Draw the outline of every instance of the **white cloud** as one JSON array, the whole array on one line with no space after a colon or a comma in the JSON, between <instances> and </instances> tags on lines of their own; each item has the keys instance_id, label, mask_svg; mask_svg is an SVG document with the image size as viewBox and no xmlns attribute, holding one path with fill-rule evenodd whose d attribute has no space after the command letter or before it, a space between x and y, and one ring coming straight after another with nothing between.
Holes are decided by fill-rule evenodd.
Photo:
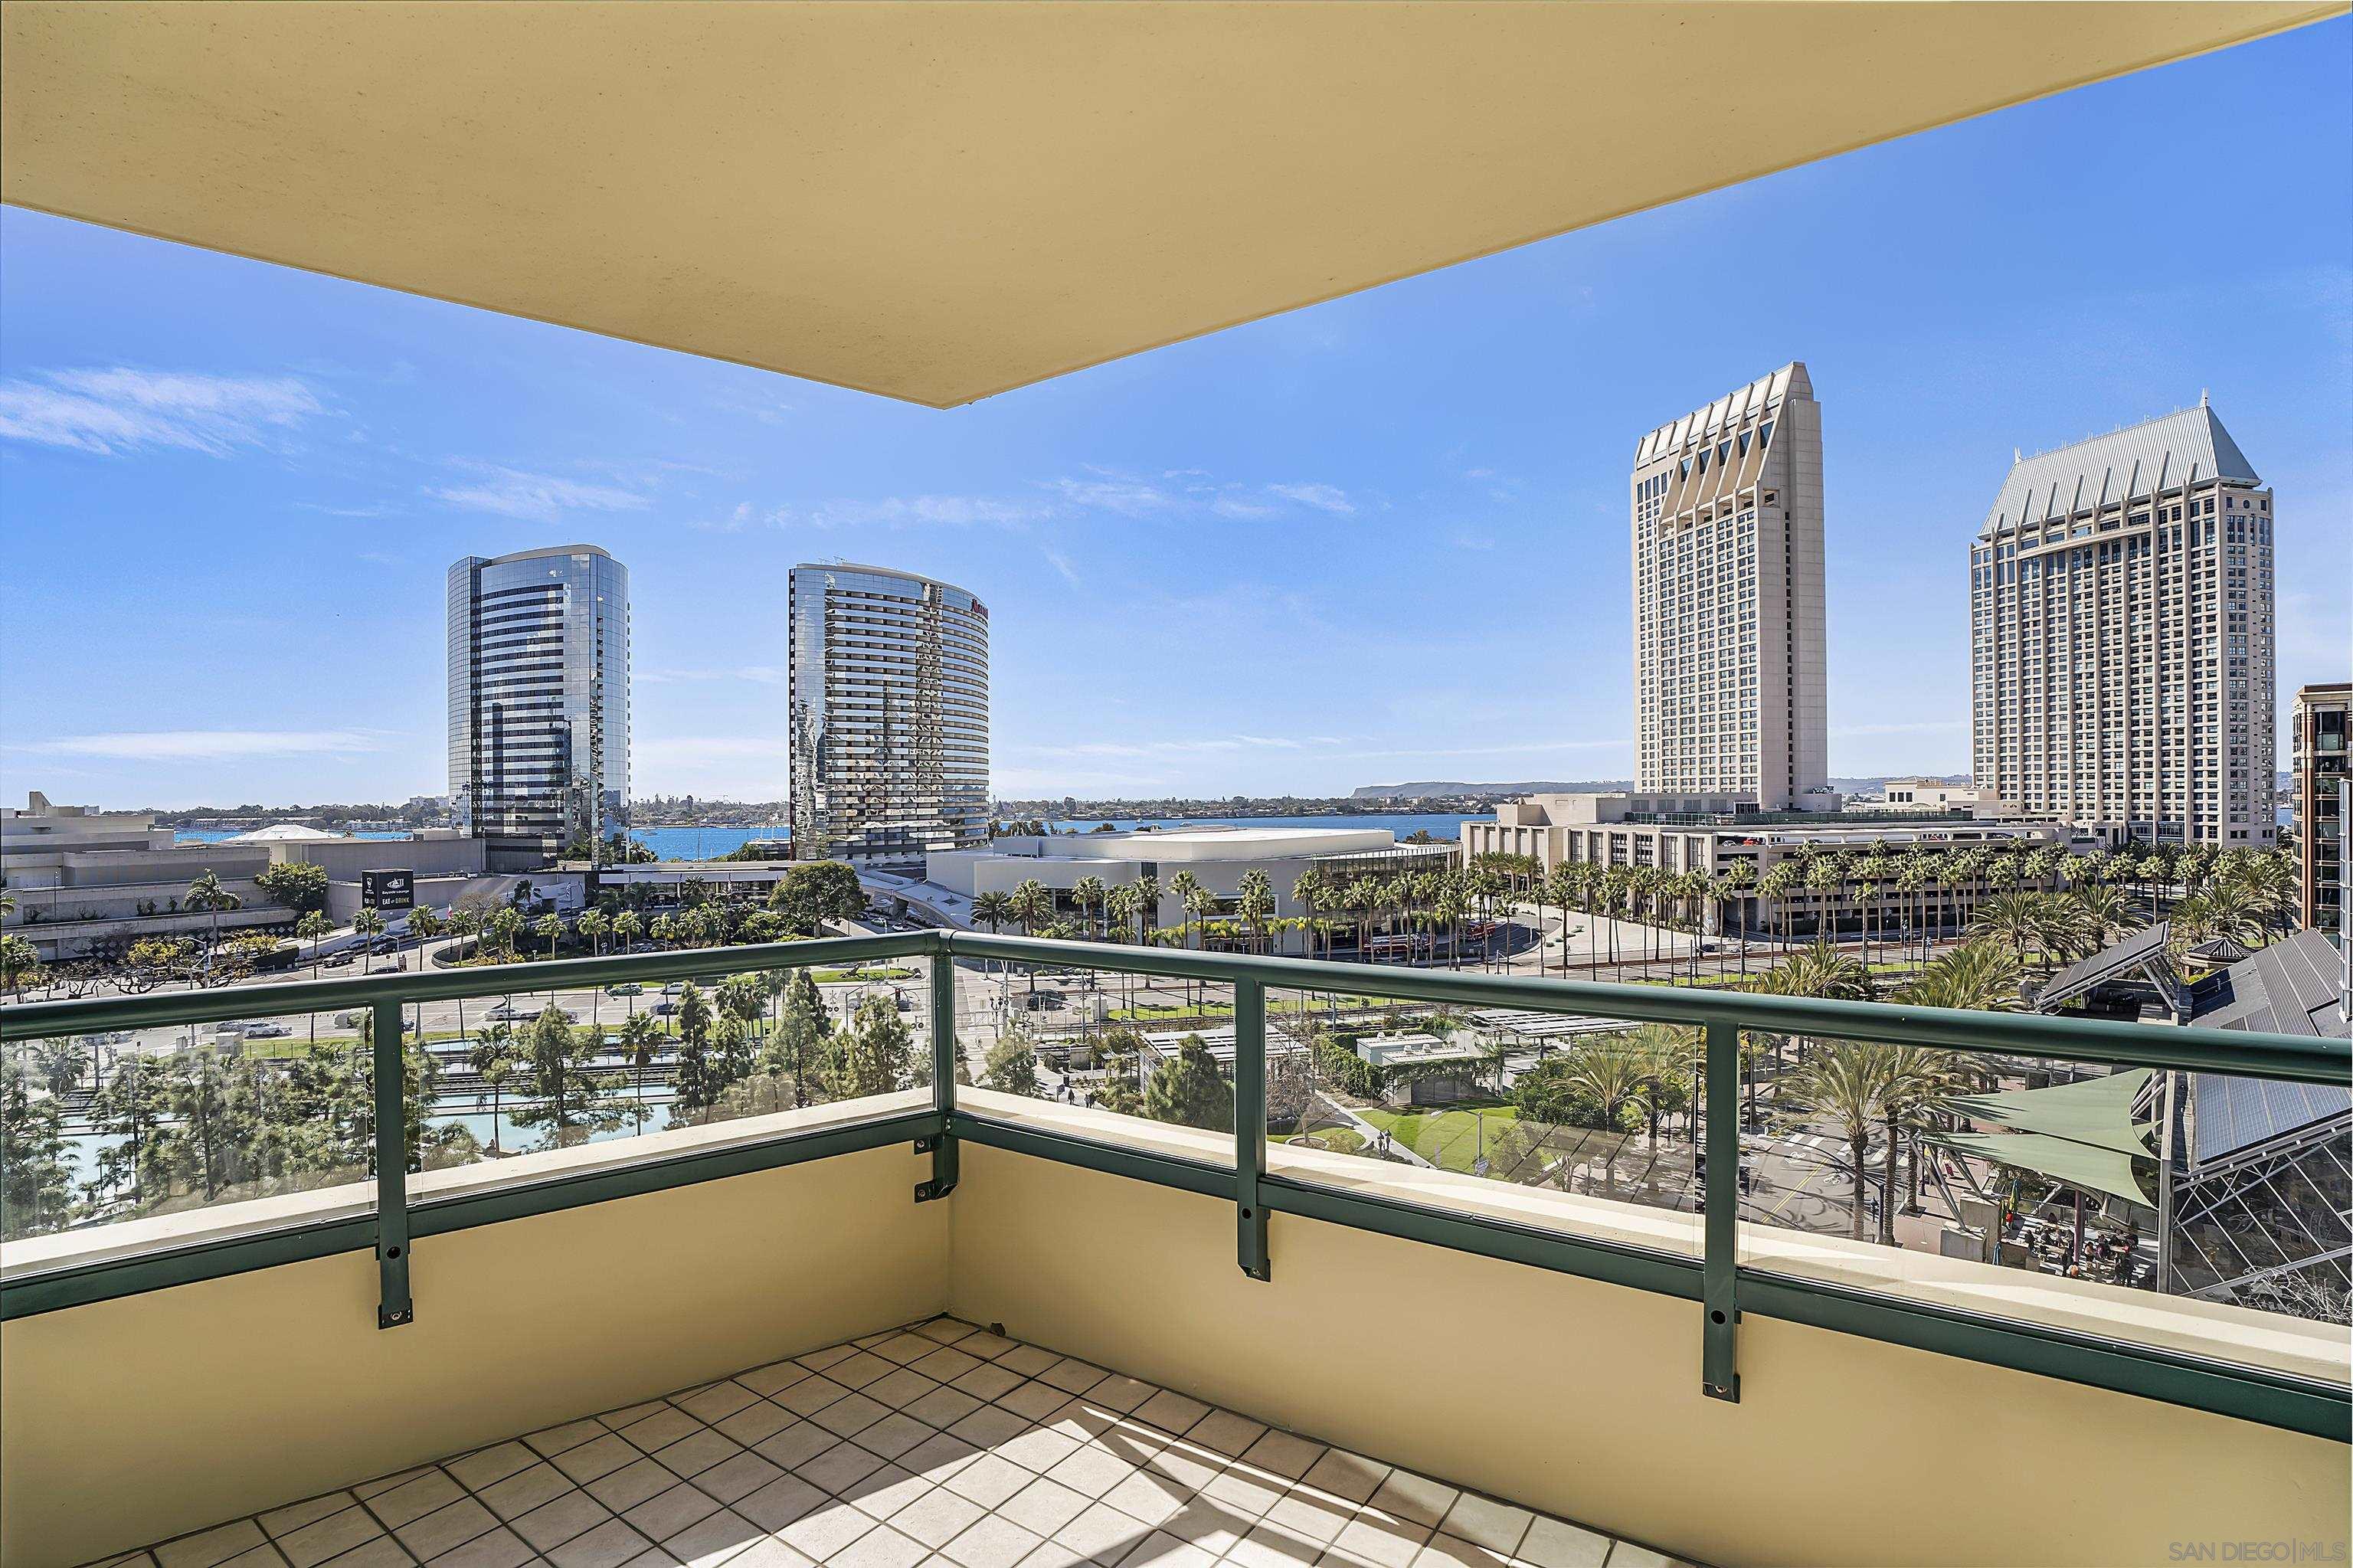
<instances>
[{"instance_id":1,"label":"white cloud","mask_svg":"<svg viewBox=\"0 0 2353 1568\"><path fill-rule=\"evenodd\" d=\"M0 384L0 437L103 455L119 455L161 447L224 457L237 447L265 444L327 410L307 383L296 377L235 377L191 373L158 373L117 366L112 368L47 371L37 379L15 378Z\"/></svg>"},{"instance_id":2,"label":"white cloud","mask_svg":"<svg viewBox=\"0 0 2353 1568\"><path fill-rule=\"evenodd\" d=\"M1335 486L1318 482L1274 483L1267 487L1271 493L1301 504L1335 514L1352 514L1356 509L1346 493Z\"/></svg>"},{"instance_id":3,"label":"white cloud","mask_svg":"<svg viewBox=\"0 0 2353 1568\"><path fill-rule=\"evenodd\" d=\"M9 746L5 749L41 756L82 756L147 761L225 760L258 758L375 752L385 748L385 732L358 729L307 731L206 730L120 732L69 736Z\"/></svg>"},{"instance_id":4,"label":"white cloud","mask_svg":"<svg viewBox=\"0 0 2353 1568\"><path fill-rule=\"evenodd\" d=\"M450 505L542 523L557 522L567 513L580 511L607 512L642 510L649 504L645 496L617 488L487 464L462 462L457 465L482 476L474 483L445 487L427 487L426 493Z\"/></svg>"},{"instance_id":5,"label":"white cloud","mask_svg":"<svg viewBox=\"0 0 2353 1568\"><path fill-rule=\"evenodd\" d=\"M301 502L294 504L300 508L329 515L354 519L371 519L400 514L397 509L385 504L371 504L337 506L316 503Z\"/></svg>"},{"instance_id":6,"label":"white cloud","mask_svg":"<svg viewBox=\"0 0 2353 1568\"><path fill-rule=\"evenodd\" d=\"M1056 550L1045 549L1042 553L1050 565L1071 586L1075 588L1082 586L1082 580L1067 556Z\"/></svg>"},{"instance_id":7,"label":"white cloud","mask_svg":"<svg viewBox=\"0 0 2353 1568\"><path fill-rule=\"evenodd\" d=\"M1109 511L1121 515L1136 518L1169 512L1179 504L1178 498L1149 482L1105 472L1090 479L1060 478L1046 482L1043 487L1070 504L1086 509Z\"/></svg>"},{"instance_id":8,"label":"white cloud","mask_svg":"<svg viewBox=\"0 0 2353 1568\"><path fill-rule=\"evenodd\" d=\"M984 496L922 494L869 500L838 499L813 503L800 508L781 508L769 516L777 526L799 524L823 528L871 525L994 525L1017 526L1044 514L1044 507Z\"/></svg>"},{"instance_id":9,"label":"white cloud","mask_svg":"<svg viewBox=\"0 0 2353 1568\"><path fill-rule=\"evenodd\" d=\"M1250 500L1239 495L1228 494L1219 497L1211 503L1211 510L1222 516L1245 520L1268 518L1280 514L1281 508L1270 503Z\"/></svg>"},{"instance_id":10,"label":"white cloud","mask_svg":"<svg viewBox=\"0 0 2353 1568\"><path fill-rule=\"evenodd\" d=\"M701 531L733 534L742 532L755 520L751 503L739 503L729 514L720 519L690 522L689 526Z\"/></svg>"}]
</instances>

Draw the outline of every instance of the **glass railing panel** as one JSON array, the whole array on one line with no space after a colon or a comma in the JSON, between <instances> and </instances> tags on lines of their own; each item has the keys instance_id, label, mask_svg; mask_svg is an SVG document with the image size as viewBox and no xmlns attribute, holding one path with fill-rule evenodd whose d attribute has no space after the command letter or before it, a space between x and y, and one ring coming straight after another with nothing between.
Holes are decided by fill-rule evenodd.
<instances>
[{"instance_id":1,"label":"glass railing panel","mask_svg":"<svg viewBox=\"0 0 2353 1568\"><path fill-rule=\"evenodd\" d=\"M465 1129L470 1161L497 1161L593 1146L601 1158L625 1158L631 1140L646 1140L649 1154L702 1139L677 1137L704 1128L759 1133L763 1120L818 1107L896 1109L930 1079L929 993L921 959L846 966L746 969L714 952L711 968L681 979L554 990L531 989L527 968L515 973L516 985L496 996L423 1005L425 1044L437 1062L429 1117L437 1123Z\"/></svg>"},{"instance_id":2,"label":"glass railing panel","mask_svg":"<svg viewBox=\"0 0 2353 1568\"><path fill-rule=\"evenodd\" d=\"M2353 1365L2347 1329L2353 1203L2353 1124L2343 1090L2173 1071L2081 1066L2002 1052L1945 1051L1799 1036L1751 1036L1757 1107L1742 1138L1751 1184L1742 1202L1738 1252L1744 1266L2344 1384Z\"/></svg>"},{"instance_id":3,"label":"glass railing panel","mask_svg":"<svg viewBox=\"0 0 2353 1568\"><path fill-rule=\"evenodd\" d=\"M965 960L957 964L957 1041L972 1085L1050 1104L1107 1113L1089 1124L1105 1137L1128 1135L1206 1162L1231 1165L1234 1122L1234 988L1227 982L1118 973L1082 967ZM1167 1128L1216 1136L1171 1140L1158 1135Z\"/></svg>"},{"instance_id":4,"label":"glass railing panel","mask_svg":"<svg viewBox=\"0 0 2353 1568\"><path fill-rule=\"evenodd\" d=\"M1696 1029L1518 1008L1410 1001L1383 994L1375 967L1359 991L1270 990L1268 996L1268 1164L1270 1171L1695 1257L1700 1253L1705 1133Z\"/></svg>"},{"instance_id":5,"label":"glass railing panel","mask_svg":"<svg viewBox=\"0 0 2353 1568\"><path fill-rule=\"evenodd\" d=\"M372 1209L375 1131L372 1055L365 1020L349 1013L248 1017L224 994L225 1021L164 1028L111 1030L10 1042L0 1049L0 1240L9 1244L9 1266L29 1266L117 1232L164 1239L198 1239L232 1217L264 1225L343 1216ZM408 1130L412 1159L431 1161L454 1158L439 1128L417 1118ZM421 1081L430 1074L422 1052L410 1052L411 1071Z\"/></svg>"}]
</instances>

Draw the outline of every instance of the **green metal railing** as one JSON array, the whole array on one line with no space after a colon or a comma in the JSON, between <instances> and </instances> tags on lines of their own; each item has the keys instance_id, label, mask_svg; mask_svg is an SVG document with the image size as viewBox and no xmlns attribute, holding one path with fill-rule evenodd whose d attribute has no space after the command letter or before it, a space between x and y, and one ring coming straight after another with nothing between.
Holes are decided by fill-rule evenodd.
<instances>
[{"instance_id":1,"label":"green metal railing","mask_svg":"<svg viewBox=\"0 0 2353 1568\"><path fill-rule=\"evenodd\" d=\"M914 1200L944 1198L958 1181L958 1144L967 1140L1215 1197L1236 1205L1238 1266L1254 1280L1274 1277L1267 1217L1273 1213L1341 1224L1691 1300L1700 1308L1702 1388L1711 1398L1738 1400L1737 1330L1744 1314L1778 1318L2353 1442L2353 1396L2345 1385L2019 1319L1973 1313L1742 1265L1738 1254L1739 1116L1704 1117L1708 1169L1701 1254L1696 1257L1308 1181L1266 1169L1267 990L1365 993L1437 1004L1496 1006L1698 1027L1704 1038L1705 1104L1737 1104L1741 1030L2343 1086L2353 1082L2353 1051L2341 1040L1446 971L944 932L917 933L549 962L522 969L390 975L0 1007L0 1042L362 1007L375 1009L375 1212L50 1268L14 1271L0 1280L0 1319L12 1319L306 1258L373 1248L381 1272L380 1327L413 1319L407 1254L416 1238L866 1149L907 1142L933 1160ZM617 1162L596 1171L412 1200L405 1169L401 1008L413 1003L909 958L931 960L931 1106L823 1128ZM1233 1166L987 1115L957 1100L955 965L961 959L1211 981L1233 987L1236 1038Z\"/></svg>"}]
</instances>

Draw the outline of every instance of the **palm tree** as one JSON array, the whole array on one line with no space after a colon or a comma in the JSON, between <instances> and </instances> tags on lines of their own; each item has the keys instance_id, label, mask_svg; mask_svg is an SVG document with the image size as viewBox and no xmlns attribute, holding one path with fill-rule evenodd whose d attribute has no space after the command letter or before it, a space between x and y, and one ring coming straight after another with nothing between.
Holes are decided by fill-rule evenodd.
<instances>
[{"instance_id":1,"label":"palm tree","mask_svg":"<svg viewBox=\"0 0 2353 1568\"><path fill-rule=\"evenodd\" d=\"M1185 921L1183 944L1188 948L1198 946L1196 939L1196 895L1202 891L1201 885L1188 870L1180 870L1169 880L1168 890L1175 897Z\"/></svg>"},{"instance_id":2,"label":"palm tree","mask_svg":"<svg viewBox=\"0 0 2353 1568\"><path fill-rule=\"evenodd\" d=\"M353 927L354 934L363 939L363 952L367 956L364 959L363 972L373 972L373 942L384 933L385 924L380 912L374 909L362 908L353 916Z\"/></svg>"},{"instance_id":3,"label":"palm tree","mask_svg":"<svg viewBox=\"0 0 2353 1568\"><path fill-rule=\"evenodd\" d=\"M1908 1137L1912 1145L1911 1211L1917 1212L1919 1184L1919 1134L1938 1123L1957 1096L1971 1086L1975 1075L1963 1054L1948 1050L1905 1045L1878 1047L1882 1077L1878 1100L1885 1143L1883 1158L1883 1196L1876 1238L1882 1245L1898 1245L1894 1229L1899 1146Z\"/></svg>"},{"instance_id":4,"label":"palm tree","mask_svg":"<svg viewBox=\"0 0 2353 1568\"><path fill-rule=\"evenodd\" d=\"M1757 886L1758 876L1756 863L1741 858L1734 862L1721 876L1718 897L1728 897L1732 903L1739 929L1738 939L1740 971L1744 978L1747 972L1748 957L1746 900L1748 893ZM1723 922L1719 919L1720 934Z\"/></svg>"},{"instance_id":5,"label":"palm tree","mask_svg":"<svg viewBox=\"0 0 2353 1568\"><path fill-rule=\"evenodd\" d=\"M642 918L635 909L624 908L611 916L610 928L612 935L624 952L630 950L644 929Z\"/></svg>"},{"instance_id":6,"label":"palm tree","mask_svg":"<svg viewBox=\"0 0 2353 1568\"><path fill-rule=\"evenodd\" d=\"M590 941L593 956L602 958L602 939L610 928L610 918L601 910L593 908L585 911L576 918L575 925L577 935Z\"/></svg>"},{"instance_id":7,"label":"palm tree","mask_svg":"<svg viewBox=\"0 0 2353 1568\"><path fill-rule=\"evenodd\" d=\"M1250 934L1253 950L1263 950L1266 927L1276 907L1270 879L1262 869L1251 868L1241 879L1237 912Z\"/></svg>"},{"instance_id":8,"label":"palm tree","mask_svg":"<svg viewBox=\"0 0 2353 1568\"><path fill-rule=\"evenodd\" d=\"M514 1066L512 1031L510 1023L500 1022L485 1025L476 1036L468 1054L469 1063L492 1097L491 1152L494 1157L501 1153L501 1097Z\"/></svg>"},{"instance_id":9,"label":"palm tree","mask_svg":"<svg viewBox=\"0 0 2353 1568\"><path fill-rule=\"evenodd\" d=\"M1815 935L1818 941L1830 939L1835 934L1834 896L1847 878L1844 856L1834 854L1816 854L1809 858L1804 872L1804 885L1814 896Z\"/></svg>"},{"instance_id":10,"label":"palm tree","mask_svg":"<svg viewBox=\"0 0 2353 1568\"><path fill-rule=\"evenodd\" d=\"M1312 865L1295 878L1291 892L1292 900L1305 913L1308 957L1315 957L1315 938L1319 924L1318 916L1324 902L1330 895L1330 885L1322 873Z\"/></svg>"},{"instance_id":11,"label":"palm tree","mask_svg":"<svg viewBox=\"0 0 2353 1568\"><path fill-rule=\"evenodd\" d=\"M548 957L552 959L556 955L558 943L564 932L564 921L560 916L552 912L539 917L533 925L533 933L546 943Z\"/></svg>"},{"instance_id":12,"label":"palm tree","mask_svg":"<svg viewBox=\"0 0 2353 1568\"><path fill-rule=\"evenodd\" d=\"M1851 1236L1857 1241L1864 1239L1866 1182L1865 1158L1874 1122L1880 1116L1889 1077L1889 1048L1847 1040L1820 1042L1780 1086L1784 1097L1808 1115L1827 1119L1848 1145L1853 1187Z\"/></svg>"},{"instance_id":13,"label":"palm tree","mask_svg":"<svg viewBox=\"0 0 2353 1568\"><path fill-rule=\"evenodd\" d=\"M1156 875L1140 875L1133 885L1135 891L1135 912L1139 924L1139 945L1149 944L1151 930L1158 926L1162 890Z\"/></svg>"},{"instance_id":14,"label":"palm tree","mask_svg":"<svg viewBox=\"0 0 2353 1568\"><path fill-rule=\"evenodd\" d=\"M1990 896L1980 905L1971 928L1978 935L1995 938L2008 944L2023 963L2044 930L2039 901L2031 895L2014 891Z\"/></svg>"},{"instance_id":15,"label":"palm tree","mask_svg":"<svg viewBox=\"0 0 2353 1568\"><path fill-rule=\"evenodd\" d=\"M633 1068L636 1128L637 1134L643 1134L645 1111L643 1090L644 1077L659 1054L664 1036L651 1013L638 1013L633 1011L620 1028L618 1039L623 1054Z\"/></svg>"},{"instance_id":16,"label":"palm tree","mask_svg":"<svg viewBox=\"0 0 2353 1568\"><path fill-rule=\"evenodd\" d=\"M1781 948L1785 951L1788 944L1793 916L1791 899L1803 882L1803 870L1798 859L1790 858L1777 862L1763 874L1757 884L1757 896L1772 905L1779 917Z\"/></svg>"},{"instance_id":17,"label":"palm tree","mask_svg":"<svg viewBox=\"0 0 2353 1568\"><path fill-rule=\"evenodd\" d=\"M183 906L191 911L208 912L211 916L206 969L209 975L213 954L218 944L218 915L224 911L233 911L242 906L243 897L225 887L214 871L206 868L190 885L183 899Z\"/></svg>"}]
</instances>

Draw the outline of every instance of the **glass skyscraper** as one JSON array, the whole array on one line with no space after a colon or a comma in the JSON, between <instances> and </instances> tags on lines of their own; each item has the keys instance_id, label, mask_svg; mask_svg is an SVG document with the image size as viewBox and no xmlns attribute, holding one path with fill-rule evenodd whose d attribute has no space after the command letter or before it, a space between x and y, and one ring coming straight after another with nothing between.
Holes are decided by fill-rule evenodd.
<instances>
[{"instance_id":1,"label":"glass skyscraper","mask_svg":"<svg viewBox=\"0 0 2353 1568\"><path fill-rule=\"evenodd\" d=\"M459 828L487 841L487 863L492 870L532 870L583 842L592 845L623 827L629 780L629 618L627 569L599 547L575 544L489 558L469 556L452 564L448 576L448 783Z\"/></svg>"},{"instance_id":2,"label":"glass skyscraper","mask_svg":"<svg viewBox=\"0 0 2353 1568\"><path fill-rule=\"evenodd\" d=\"M927 577L868 566L803 564L789 573L789 763L794 858L919 866L929 851L976 848L988 841L987 608L967 591Z\"/></svg>"}]
</instances>

